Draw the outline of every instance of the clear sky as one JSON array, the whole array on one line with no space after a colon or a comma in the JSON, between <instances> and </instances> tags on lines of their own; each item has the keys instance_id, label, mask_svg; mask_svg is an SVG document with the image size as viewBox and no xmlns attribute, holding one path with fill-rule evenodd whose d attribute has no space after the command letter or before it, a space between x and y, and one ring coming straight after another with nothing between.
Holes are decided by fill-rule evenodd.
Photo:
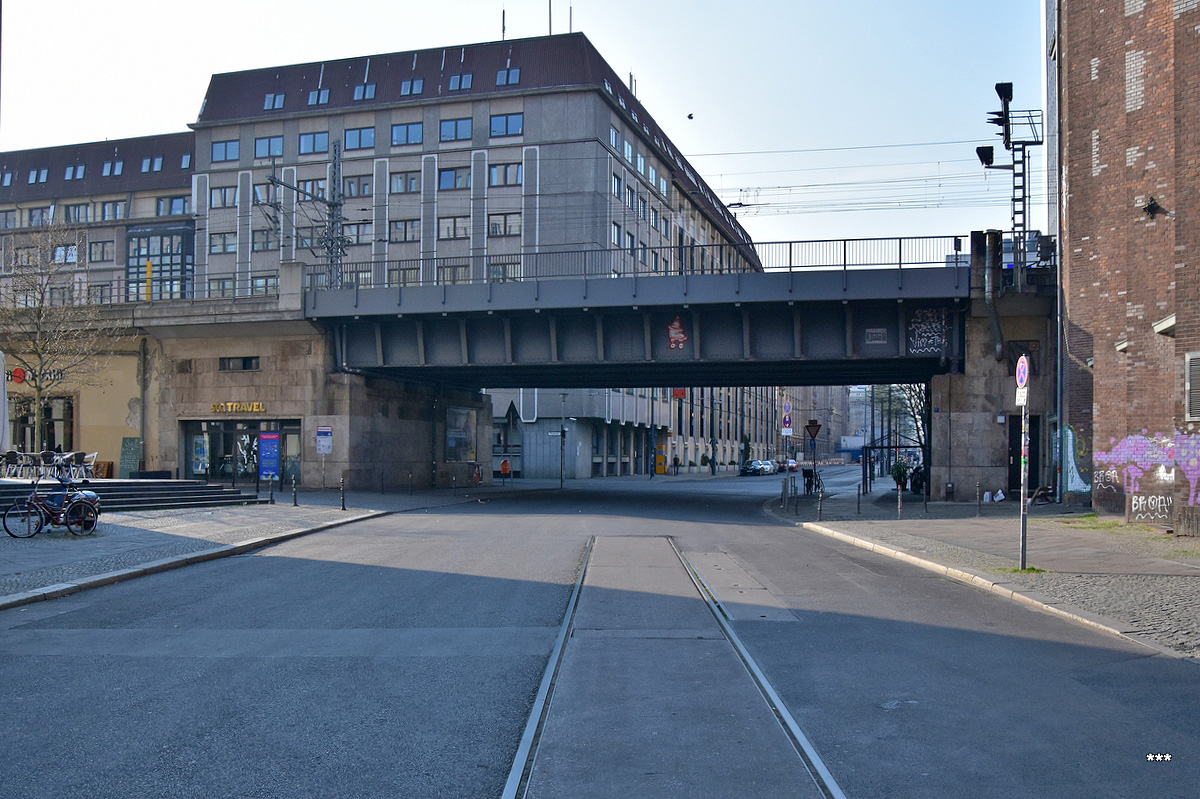
<instances>
[{"instance_id":1,"label":"clear sky","mask_svg":"<svg viewBox=\"0 0 1200 799\"><path fill-rule=\"evenodd\" d=\"M983 172L973 152L976 144L1000 143L986 115L1000 106L992 86L1001 80L1015 83L1014 109L1042 108L1041 0L842 0L460 0L339 0L212 0L183 4L167 0L9 0L0 11L0 151L182 131L195 119L212 73L501 39L502 9L509 39L582 30L620 76L634 75L638 98L726 203L743 203L737 216L757 241L960 234L974 229L1009 228L1011 175L1002 171ZM1030 225L1044 227L1044 198L1037 197ZM1045 185L1038 172L1032 181L1035 192Z\"/></svg>"}]
</instances>

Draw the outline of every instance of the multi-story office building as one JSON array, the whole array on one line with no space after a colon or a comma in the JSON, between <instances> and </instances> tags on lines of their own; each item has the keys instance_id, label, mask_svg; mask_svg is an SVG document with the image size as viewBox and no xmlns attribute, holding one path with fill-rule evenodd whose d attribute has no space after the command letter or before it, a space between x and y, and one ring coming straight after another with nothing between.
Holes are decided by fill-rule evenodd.
<instances>
[{"instance_id":1,"label":"multi-story office building","mask_svg":"<svg viewBox=\"0 0 1200 799\"><path fill-rule=\"evenodd\" d=\"M79 440L59 441L64 448L95 450L115 461L134 439L140 465L190 476L230 475L249 467L259 432L279 432L283 474L314 484L327 467L354 486L402 485L410 472L418 483L444 479L487 457L486 451L444 447L437 431L455 428L456 441L492 439L486 397L468 392L438 393L349 373L337 365L325 331L304 320L299 299L306 280L368 285L381 281L520 278L527 259L555 254L563 264L603 264L603 274L754 269L758 264L750 238L582 33L407 52L214 75L191 132L0 154L0 244L12 258L23 234L52 223L72 242L79 286L86 286L86 301L111 304L144 338L113 357L124 360L107 388L79 386L61 412L77 415L61 425ZM599 445L603 452L646 451L645 431L669 425L647 417L640 442ZM333 428L333 451L317 456L316 428ZM702 423L689 421L690 440L712 442ZM726 443L716 458L734 461L735 443ZM619 472L602 453L600 474ZM766 431L765 410L750 413ZM699 461L696 442L684 456Z\"/></svg>"}]
</instances>

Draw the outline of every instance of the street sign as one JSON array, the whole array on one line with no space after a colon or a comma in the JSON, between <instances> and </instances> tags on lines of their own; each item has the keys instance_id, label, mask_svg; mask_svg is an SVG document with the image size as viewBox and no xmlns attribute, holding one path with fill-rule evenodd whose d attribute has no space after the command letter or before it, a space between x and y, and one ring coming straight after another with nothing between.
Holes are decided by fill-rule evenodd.
<instances>
[{"instance_id":1,"label":"street sign","mask_svg":"<svg viewBox=\"0 0 1200 799\"><path fill-rule=\"evenodd\" d=\"M793 435L793 431L792 427L788 426L789 427L783 427L781 431L781 436L789 437Z\"/></svg>"},{"instance_id":2,"label":"street sign","mask_svg":"<svg viewBox=\"0 0 1200 799\"><path fill-rule=\"evenodd\" d=\"M1028 356L1023 355L1018 358L1016 369L1016 384L1018 388L1024 388L1028 386L1029 368Z\"/></svg>"},{"instance_id":3,"label":"street sign","mask_svg":"<svg viewBox=\"0 0 1200 799\"><path fill-rule=\"evenodd\" d=\"M1016 390L1016 407L1023 407L1027 405L1027 401L1028 387L1018 387Z\"/></svg>"},{"instance_id":4,"label":"street sign","mask_svg":"<svg viewBox=\"0 0 1200 799\"><path fill-rule=\"evenodd\" d=\"M789 414L792 410L792 406L789 400L784 403L783 409L785 414Z\"/></svg>"},{"instance_id":5,"label":"street sign","mask_svg":"<svg viewBox=\"0 0 1200 799\"><path fill-rule=\"evenodd\" d=\"M316 440L316 452L320 455L328 455L332 454L332 443L333 439L331 426L318 426Z\"/></svg>"},{"instance_id":6,"label":"street sign","mask_svg":"<svg viewBox=\"0 0 1200 799\"><path fill-rule=\"evenodd\" d=\"M822 426L818 423L810 423L805 426L805 429L811 439L815 440Z\"/></svg>"}]
</instances>

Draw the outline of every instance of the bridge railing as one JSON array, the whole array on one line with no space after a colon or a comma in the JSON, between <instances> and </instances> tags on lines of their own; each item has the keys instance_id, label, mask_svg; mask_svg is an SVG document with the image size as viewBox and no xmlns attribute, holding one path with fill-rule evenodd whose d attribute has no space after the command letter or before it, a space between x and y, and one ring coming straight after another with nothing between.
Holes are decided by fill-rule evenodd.
<instances>
[{"instance_id":1,"label":"bridge railing","mask_svg":"<svg viewBox=\"0 0 1200 799\"><path fill-rule=\"evenodd\" d=\"M962 250L966 237L932 237L759 243L753 247L725 244L691 244L662 247L644 247L430 257L395 260L345 262L334 268L321 264L306 266L305 289L350 288L389 288L429 285L448 285L567 278L640 277L719 274L781 270L915 268L966 266L970 255Z\"/></svg>"}]
</instances>

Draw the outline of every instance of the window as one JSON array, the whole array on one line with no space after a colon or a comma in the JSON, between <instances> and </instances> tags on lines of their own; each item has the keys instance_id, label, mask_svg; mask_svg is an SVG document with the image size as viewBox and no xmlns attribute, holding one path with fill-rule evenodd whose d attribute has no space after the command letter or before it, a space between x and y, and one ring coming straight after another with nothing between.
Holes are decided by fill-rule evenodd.
<instances>
[{"instance_id":1,"label":"window","mask_svg":"<svg viewBox=\"0 0 1200 799\"><path fill-rule=\"evenodd\" d=\"M470 89L472 84L472 73L467 72L450 76L449 87L449 91L465 90Z\"/></svg>"},{"instance_id":2,"label":"window","mask_svg":"<svg viewBox=\"0 0 1200 799\"><path fill-rule=\"evenodd\" d=\"M518 163L511 164L495 164L490 167L490 172L489 185L494 187L499 186L522 185L523 171L522 164Z\"/></svg>"},{"instance_id":3,"label":"window","mask_svg":"<svg viewBox=\"0 0 1200 799\"><path fill-rule=\"evenodd\" d=\"M2 178L0 181L0 185L7 187L11 186L12 181L13 173L9 172L4 172Z\"/></svg>"},{"instance_id":4,"label":"window","mask_svg":"<svg viewBox=\"0 0 1200 799\"><path fill-rule=\"evenodd\" d=\"M285 96L283 93L267 93L264 98L263 110L278 110L283 108Z\"/></svg>"},{"instance_id":5,"label":"window","mask_svg":"<svg viewBox=\"0 0 1200 799\"><path fill-rule=\"evenodd\" d=\"M226 298L234 296L234 278L213 278L208 280L208 296L211 298Z\"/></svg>"},{"instance_id":6,"label":"window","mask_svg":"<svg viewBox=\"0 0 1200 799\"><path fill-rule=\"evenodd\" d=\"M344 195L347 197L365 197L371 195L371 178L368 176L359 176L357 177L349 177L344 180Z\"/></svg>"},{"instance_id":7,"label":"window","mask_svg":"<svg viewBox=\"0 0 1200 799\"><path fill-rule=\"evenodd\" d=\"M622 230L619 223L613 222L611 228L611 242L614 247L620 247L621 241L621 234Z\"/></svg>"},{"instance_id":8,"label":"window","mask_svg":"<svg viewBox=\"0 0 1200 799\"><path fill-rule=\"evenodd\" d=\"M299 153L302 154L324 153L328 151L329 136L328 132L317 132L313 133L303 133L299 135Z\"/></svg>"},{"instance_id":9,"label":"window","mask_svg":"<svg viewBox=\"0 0 1200 799\"><path fill-rule=\"evenodd\" d=\"M320 232L321 229L315 226L309 226L295 229L295 245L299 248L313 248L321 243Z\"/></svg>"},{"instance_id":10,"label":"window","mask_svg":"<svg viewBox=\"0 0 1200 799\"><path fill-rule=\"evenodd\" d=\"M215 233L210 235L209 244L209 254L236 253L237 249L237 233Z\"/></svg>"},{"instance_id":11,"label":"window","mask_svg":"<svg viewBox=\"0 0 1200 799\"><path fill-rule=\"evenodd\" d=\"M470 168L467 167L439 169L439 190L464 189L470 187Z\"/></svg>"},{"instance_id":12,"label":"window","mask_svg":"<svg viewBox=\"0 0 1200 799\"><path fill-rule=\"evenodd\" d=\"M184 170L189 169L191 165L191 161L192 155L189 153L184 153L181 157L181 164L180 168Z\"/></svg>"},{"instance_id":13,"label":"window","mask_svg":"<svg viewBox=\"0 0 1200 799\"><path fill-rule=\"evenodd\" d=\"M219 187L210 189L210 208L214 208L237 207L238 192L237 187Z\"/></svg>"},{"instance_id":14,"label":"window","mask_svg":"<svg viewBox=\"0 0 1200 799\"><path fill-rule=\"evenodd\" d=\"M143 159L141 171L144 173L153 172L161 172L162 166L163 156L155 156L153 157L147 157Z\"/></svg>"},{"instance_id":15,"label":"window","mask_svg":"<svg viewBox=\"0 0 1200 799\"><path fill-rule=\"evenodd\" d=\"M39 208L30 208L28 211L29 226L42 226L50 223L52 218L51 207L41 207Z\"/></svg>"},{"instance_id":16,"label":"window","mask_svg":"<svg viewBox=\"0 0 1200 799\"><path fill-rule=\"evenodd\" d=\"M102 176L106 177L113 176L121 176L123 169L123 160L104 162L102 169Z\"/></svg>"},{"instance_id":17,"label":"window","mask_svg":"<svg viewBox=\"0 0 1200 799\"><path fill-rule=\"evenodd\" d=\"M180 215L189 213L190 197L186 196L164 197L158 198L156 202L156 216Z\"/></svg>"},{"instance_id":18,"label":"window","mask_svg":"<svg viewBox=\"0 0 1200 799\"><path fill-rule=\"evenodd\" d=\"M493 137L512 136L522 135L523 129L523 113L514 113L510 114L492 115L490 135Z\"/></svg>"},{"instance_id":19,"label":"window","mask_svg":"<svg viewBox=\"0 0 1200 799\"><path fill-rule=\"evenodd\" d=\"M496 84L497 86L514 85L519 84L520 68L510 68L498 70Z\"/></svg>"},{"instance_id":20,"label":"window","mask_svg":"<svg viewBox=\"0 0 1200 799\"><path fill-rule=\"evenodd\" d=\"M345 141L345 150L374 148L375 142L375 131L373 127L368 127L364 128L346 129L344 141Z\"/></svg>"},{"instance_id":21,"label":"window","mask_svg":"<svg viewBox=\"0 0 1200 799\"><path fill-rule=\"evenodd\" d=\"M239 140L229 140L227 141L212 142L212 161L217 162L238 160L239 156ZM142 171L147 171L144 167Z\"/></svg>"},{"instance_id":22,"label":"window","mask_svg":"<svg viewBox=\"0 0 1200 799\"><path fill-rule=\"evenodd\" d=\"M255 147L254 158L267 158L273 156L283 156L283 136L271 136L269 137L261 137L255 139Z\"/></svg>"},{"instance_id":23,"label":"window","mask_svg":"<svg viewBox=\"0 0 1200 799\"><path fill-rule=\"evenodd\" d=\"M612 194L619 199L622 195L623 182L621 176L615 173L612 175Z\"/></svg>"},{"instance_id":24,"label":"window","mask_svg":"<svg viewBox=\"0 0 1200 799\"><path fill-rule=\"evenodd\" d=\"M129 235L126 240L125 299L129 301L152 299L182 298L190 296L194 259L194 238L190 230L171 233ZM147 272L147 261L151 266Z\"/></svg>"},{"instance_id":25,"label":"window","mask_svg":"<svg viewBox=\"0 0 1200 799\"><path fill-rule=\"evenodd\" d=\"M19 223L18 218L18 214L16 210L5 210L0 212L0 229L10 229L18 227Z\"/></svg>"},{"instance_id":26,"label":"window","mask_svg":"<svg viewBox=\"0 0 1200 799\"><path fill-rule=\"evenodd\" d=\"M633 162L633 148L631 142L625 139L624 144L624 154L625 160L631 163Z\"/></svg>"},{"instance_id":27,"label":"window","mask_svg":"<svg viewBox=\"0 0 1200 799\"><path fill-rule=\"evenodd\" d=\"M29 172L28 183L30 184L47 182L47 169L43 168L41 169L34 169Z\"/></svg>"},{"instance_id":28,"label":"window","mask_svg":"<svg viewBox=\"0 0 1200 799\"><path fill-rule=\"evenodd\" d=\"M665 177L659 177L659 190L662 195L666 196L668 193L667 185L667 181Z\"/></svg>"},{"instance_id":29,"label":"window","mask_svg":"<svg viewBox=\"0 0 1200 799\"><path fill-rule=\"evenodd\" d=\"M271 205L277 202L278 194L275 184L266 183L264 184L254 184L252 190L254 204L264 204Z\"/></svg>"},{"instance_id":30,"label":"window","mask_svg":"<svg viewBox=\"0 0 1200 799\"><path fill-rule=\"evenodd\" d=\"M419 193L420 189L420 173L416 171L407 172L393 173L390 177L390 191L397 194L404 193Z\"/></svg>"},{"instance_id":31,"label":"window","mask_svg":"<svg viewBox=\"0 0 1200 799\"><path fill-rule=\"evenodd\" d=\"M646 163L644 156L639 153L636 156L636 164L637 170L640 174L645 175L645 171Z\"/></svg>"},{"instance_id":32,"label":"window","mask_svg":"<svg viewBox=\"0 0 1200 799\"><path fill-rule=\"evenodd\" d=\"M222 372L241 371L258 371L260 368L260 360L258 356L250 356L248 357L227 357L219 358L218 363L218 371Z\"/></svg>"},{"instance_id":33,"label":"window","mask_svg":"<svg viewBox=\"0 0 1200 799\"><path fill-rule=\"evenodd\" d=\"M90 211L91 207L89 203L83 203L81 204L70 204L65 206L65 218L68 223L85 223L91 221L91 215Z\"/></svg>"},{"instance_id":34,"label":"window","mask_svg":"<svg viewBox=\"0 0 1200 799\"><path fill-rule=\"evenodd\" d=\"M521 235L521 212L513 213L496 213L488 215L488 237L517 236Z\"/></svg>"},{"instance_id":35,"label":"window","mask_svg":"<svg viewBox=\"0 0 1200 799\"><path fill-rule=\"evenodd\" d=\"M657 173L655 168L652 164L647 166L648 172L648 178L651 186L655 186L657 183Z\"/></svg>"},{"instance_id":36,"label":"window","mask_svg":"<svg viewBox=\"0 0 1200 799\"><path fill-rule=\"evenodd\" d=\"M371 244L373 232L373 227L372 223L349 223L343 225L343 234L348 245Z\"/></svg>"},{"instance_id":37,"label":"window","mask_svg":"<svg viewBox=\"0 0 1200 799\"><path fill-rule=\"evenodd\" d=\"M308 179L298 181L298 187L300 190L300 200L310 200L316 198L324 198L325 194L325 179ZM256 195L256 202L258 201Z\"/></svg>"},{"instance_id":38,"label":"window","mask_svg":"<svg viewBox=\"0 0 1200 799\"><path fill-rule=\"evenodd\" d=\"M423 139L423 128L420 122L413 123L404 123L393 125L391 131L391 142L392 146L398 146L414 144L421 144Z\"/></svg>"},{"instance_id":39,"label":"window","mask_svg":"<svg viewBox=\"0 0 1200 799\"><path fill-rule=\"evenodd\" d=\"M467 239L469 236L469 216L447 216L449 217L438 217L438 238L443 240L452 239Z\"/></svg>"},{"instance_id":40,"label":"window","mask_svg":"<svg viewBox=\"0 0 1200 799\"><path fill-rule=\"evenodd\" d=\"M415 79L402 81L401 86L401 95L404 96L421 94L423 90L423 78L413 78Z\"/></svg>"},{"instance_id":41,"label":"window","mask_svg":"<svg viewBox=\"0 0 1200 799\"><path fill-rule=\"evenodd\" d=\"M122 200L116 201L109 201L101 203L100 210L100 218L105 221L122 219L126 217L126 201Z\"/></svg>"},{"instance_id":42,"label":"window","mask_svg":"<svg viewBox=\"0 0 1200 799\"><path fill-rule=\"evenodd\" d=\"M419 229L419 220L415 219L409 220L399 220L391 222L391 233L390 240L393 242L416 242L420 240Z\"/></svg>"},{"instance_id":43,"label":"window","mask_svg":"<svg viewBox=\"0 0 1200 799\"><path fill-rule=\"evenodd\" d=\"M79 180L84 178L85 166L81 164L79 165L71 165L66 167L64 180L68 181L73 180Z\"/></svg>"},{"instance_id":44,"label":"window","mask_svg":"<svg viewBox=\"0 0 1200 799\"><path fill-rule=\"evenodd\" d=\"M52 259L55 264L77 263L77 256L78 252L77 245L69 244L71 245L59 245L54 248Z\"/></svg>"},{"instance_id":45,"label":"window","mask_svg":"<svg viewBox=\"0 0 1200 799\"><path fill-rule=\"evenodd\" d=\"M665 214L662 219L661 230L663 236L669 239L670 237L670 223Z\"/></svg>"},{"instance_id":46,"label":"window","mask_svg":"<svg viewBox=\"0 0 1200 799\"><path fill-rule=\"evenodd\" d=\"M110 262L114 260L114 256L115 250L113 241L89 241L88 257L90 262Z\"/></svg>"},{"instance_id":47,"label":"window","mask_svg":"<svg viewBox=\"0 0 1200 799\"><path fill-rule=\"evenodd\" d=\"M636 210L636 197L637 197L635 189L631 186L626 186L626 202L631 210Z\"/></svg>"},{"instance_id":48,"label":"window","mask_svg":"<svg viewBox=\"0 0 1200 799\"><path fill-rule=\"evenodd\" d=\"M251 230L251 247L252 251L267 251L279 249L279 237L277 233L274 229Z\"/></svg>"},{"instance_id":49,"label":"window","mask_svg":"<svg viewBox=\"0 0 1200 799\"><path fill-rule=\"evenodd\" d=\"M372 83L355 85L353 98L355 101L370 100L375 98L376 84Z\"/></svg>"},{"instance_id":50,"label":"window","mask_svg":"<svg viewBox=\"0 0 1200 799\"><path fill-rule=\"evenodd\" d=\"M651 228L657 230L659 227L660 221L659 212L657 208L652 208L650 213L651 213L650 222Z\"/></svg>"},{"instance_id":51,"label":"window","mask_svg":"<svg viewBox=\"0 0 1200 799\"><path fill-rule=\"evenodd\" d=\"M648 204L646 197L640 197L638 200L638 214L643 221L649 221Z\"/></svg>"},{"instance_id":52,"label":"window","mask_svg":"<svg viewBox=\"0 0 1200 799\"><path fill-rule=\"evenodd\" d=\"M472 118L456 119L442 120L440 124L440 140L444 142L448 141L465 140L471 139L472 133Z\"/></svg>"},{"instance_id":53,"label":"window","mask_svg":"<svg viewBox=\"0 0 1200 799\"><path fill-rule=\"evenodd\" d=\"M328 104L329 99L329 90L327 89L319 89L310 91L308 97L308 106Z\"/></svg>"},{"instance_id":54,"label":"window","mask_svg":"<svg viewBox=\"0 0 1200 799\"><path fill-rule=\"evenodd\" d=\"M620 137L619 132L614 128L610 126L610 146L615 150L619 149Z\"/></svg>"},{"instance_id":55,"label":"window","mask_svg":"<svg viewBox=\"0 0 1200 799\"><path fill-rule=\"evenodd\" d=\"M278 276L271 275L269 276L252 276L250 280L250 293L253 295L268 296L273 295L278 295L279 286L278 283Z\"/></svg>"}]
</instances>

